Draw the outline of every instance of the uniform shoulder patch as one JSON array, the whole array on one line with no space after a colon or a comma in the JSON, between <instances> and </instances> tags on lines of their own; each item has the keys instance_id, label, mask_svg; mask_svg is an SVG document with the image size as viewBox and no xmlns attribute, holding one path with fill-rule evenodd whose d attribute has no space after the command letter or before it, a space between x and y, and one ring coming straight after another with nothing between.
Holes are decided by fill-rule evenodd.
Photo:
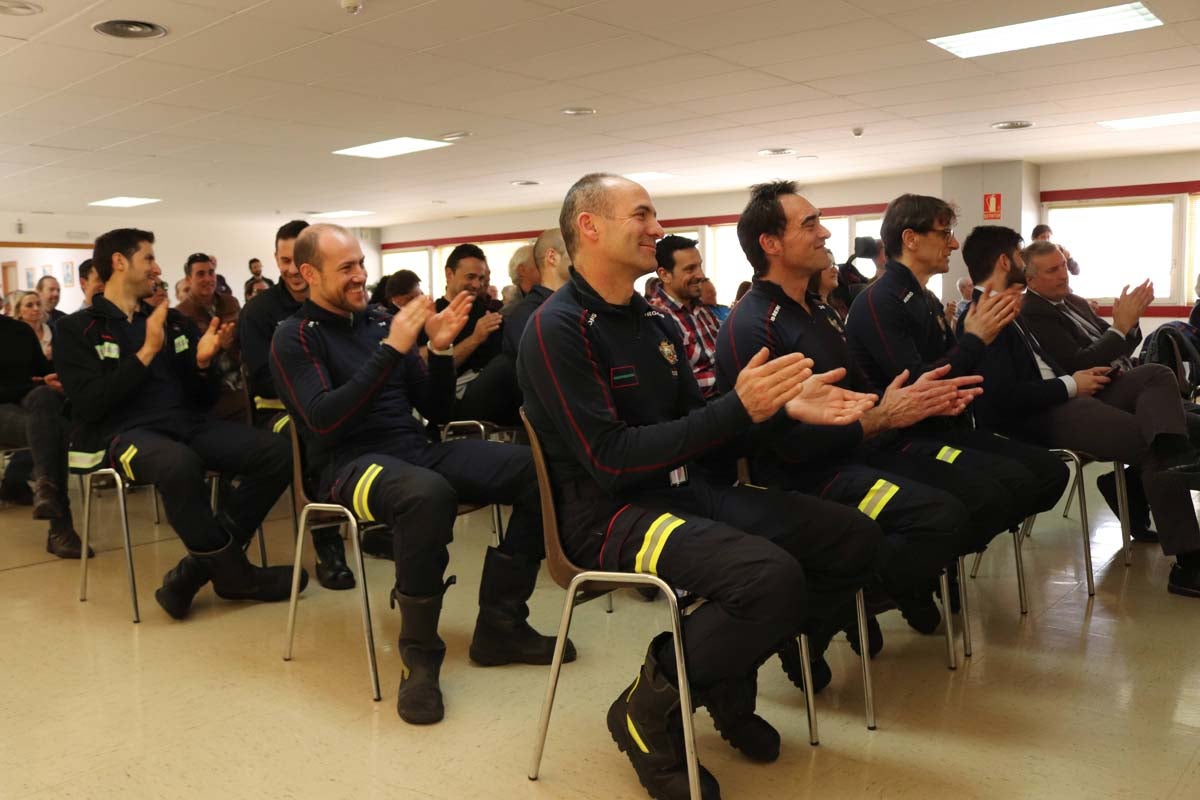
<instances>
[{"instance_id":1,"label":"uniform shoulder patch","mask_svg":"<svg viewBox=\"0 0 1200 800\"><path fill-rule=\"evenodd\" d=\"M626 388L635 387L639 385L638 377L634 365L626 365L614 367L610 369L610 386L613 388Z\"/></svg>"}]
</instances>

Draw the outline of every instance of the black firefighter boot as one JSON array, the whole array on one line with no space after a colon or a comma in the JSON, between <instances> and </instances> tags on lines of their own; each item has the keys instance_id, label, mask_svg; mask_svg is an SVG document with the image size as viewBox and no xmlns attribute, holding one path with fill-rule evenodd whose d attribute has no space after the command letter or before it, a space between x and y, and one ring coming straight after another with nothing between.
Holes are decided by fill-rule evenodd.
<instances>
[{"instance_id":1,"label":"black firefighter boot","mask_svg":"<svg viewBox=\"0 0 1200 800\"><path fill-rule=\"evenodd\" d=\"M355 587L355 576L346 563L345 550L338 525L315 527L312 532L314 548L317 558L315 569L317 579L322 587L332 590L347 590Z\"/></svg>"},{"instance_id":2,"label":"black firefighter boot","mask_svg":"<svg viewBox=\"0 0 1200 800\"><path fill-rule=\"evenodd\" d=\"M445 644L438 634L437 629L445 591L456 581L452 575L438 594L427 596L413 596L402 594L394 587L390 599L391 607L399 607L401 614L401 629L398 648L403 664L401 681L399 685L397 707L400 718L409 724L424 725L442 721L444 714L443 699L439 684L439 675L445 652Z\"/></svg>"},{"instance_id":3,"label":"black firefighter boot","mask_svg":"<svg viewBox=\"0 0 1200 800\"><path fill-rule=\"evenodd\" d=\"M200 569L208 575L218 596L228 600L250 600L272 602L290 599L293 570L292 566L256 567L248 561L241 543L231 538L224 547L214 552L190 554L199 562ZM306 587L308 580L307 572L302 569L300 575L300 591Z\"/></svg>"},{"instance_id":4,"label":"black firefighter boot","mask_svg":"<svg viewBox=\"0 0 1200 800\"><path fill-rule=\"evenodd\" d=\"M768 722L756 714L757 672L757 667L750 674L735 679L731 679L697 693L697 705L707 707L719 734L732 746L753 761L766 764L777 760L780 750L780 735Z\"/></svg>"},{"instance_id":5,"label":"black firefighter boot","mask_svg":"<svg viewBox=\"0 0 1200 800\"><path fill-rule=\"evenodd\" d=\"M184 557L178 564L164 575L162 586L155 593L155 598L161 607L174 619L181 620L188 615L194 596L209 580L209 576L202 564L197 558L190 554Z\"/></svg>"},{"instance_id":6,"label":"black firefighter boot","mask_svg":"<svg viewBox=\"0 0 1200 800\"><path fill-rule=\"evenodd\" d=\"M529 609L525 602L532 594L541 562L519 556L511 556L491 547L486 554L479 596L479 613L469 653L471 660L480 666L497 666L512 663L547 665L552 661L556 638L540 634L527 623ZM565 646L563 662L575 661L576 651L569 639Z\"/></svg>"},{"instance_id":7,"label":"black firefighter boot","mask_svg":"<svg viewBox=\"0 0 1200 800\"><path fill-rule=\"evenodd\" d=\"M690 797L682 723L680 695L677 688L662 671L657 659L657 647L671 636L665 632L651 642L645 661L631 686L622 691L610 707L607 716L608 728L619 749L626 754L633 766L640 782L654 800L686 800ZM702 800L720 800L720 790L716 778L701 765L698 770Z\"/></svg>"}]
</instances>

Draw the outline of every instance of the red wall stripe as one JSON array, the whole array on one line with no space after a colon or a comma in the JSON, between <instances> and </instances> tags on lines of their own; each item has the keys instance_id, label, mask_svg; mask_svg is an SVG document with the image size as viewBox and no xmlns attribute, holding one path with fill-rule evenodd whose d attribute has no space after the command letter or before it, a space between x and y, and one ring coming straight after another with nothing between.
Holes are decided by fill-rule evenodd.
<instances>
[{"instance_id":1,"label":"red wall stripe","mask_svg":"<svg viewBox=\"0 0 1200 800\"><path fill-rule=\"evenodd\" d=\"M1185 305L1152 305L1143 312L1143 317L1166 318L1181 318L1187 320L1193 307ZM1112 305L1100 305L1099 316L1111 319L1113 311Z\"/></svg>"},{"instance_id":2,"label":"red wall stripe","mask_svg":"<svg viewBox=\"0 0 1200 800\"><path fill-rule=\"evenodd\" d=\"M1040 196L1041 202L1069 201L1181 194L1200 193L1200 181L1181 181L1161 183L1127 185L1064 190L1042 191Z\"/></svg>"},{"instance_id":3,"label":"red wall stripe","mask_svg":"<svg viewBox=\"0 0 1200 800\"><path fill-rule=\"evenodd\" d=\"M420 247L435 247L466 242L479 243L520 239L534 239L543 231L520 231L470 236L459 236L384 243L380 246L382 250L406 249ZM678 228L705 225L716 225L736 223L741 215L738 214L720 215L666 219L659 220L664 228ZM826 207L821 210L824 216L844 216L868 214L882 214L886 209L886 203Z\"/></svg>"}]
</instances>

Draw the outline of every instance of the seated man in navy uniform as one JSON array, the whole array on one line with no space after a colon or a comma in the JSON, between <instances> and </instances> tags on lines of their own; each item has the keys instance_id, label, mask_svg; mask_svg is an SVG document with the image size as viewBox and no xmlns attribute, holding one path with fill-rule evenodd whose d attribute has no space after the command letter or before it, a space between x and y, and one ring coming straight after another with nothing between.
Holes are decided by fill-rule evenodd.
<instances>
[{"instance_id":1,"label":"seated man in navy uniform","mask_svg":"<svg viewBox=\"0 0 1200 800\"><path fill-rule=\"evenodd\" d=\"M757 666L798 633L843 618L856 593L875 571L882 537L876 524L856 510L803 495L715 482L697 459L731 444L776 413L828 424L852 423L875 399L833 387L840 374L809 377L808 362L798 353L767 362L765 350L753 357L730 392L706 405L685 359L677 327L635 292L634 280L657 268L655 242L664 235L649 196L640 185L615 175L590 174L575 183L565 197L559 223L575 266L571 282L547 299L534 315L521 342L518 370L527 415L543 444L556 496L564 549L573 562L587 569L649 573L708 601L683 619L688 677L697 703L708 707L721 734L753 760L772 761L779 755L779 733L754 713ZM652 797L672 800L688 796L672 638L664 633L652 641L637 679L611 703L608 728ZM703 798L719 797L717 780L701 769Z\"/></svg>"},{"instance_id":2,"label":"seated man in navy uniform","mask_svg":"<svg viewBox=\"0 0 1200 800\"><path fill-rule=\"evenodd\" d=\"M887 258L883 274L855 298L845 327L850 351L873 387L884 387L906 372L906 380L916 380L931 370L949 365L948 378L974 374L987 347L1016 316L1021 302L1018 296L1002 294L985 299L962 318L962 335L954 336L939 301L925 288L930 277L949 271L949 257L959 247L952 228L957 218L953 208L940 198L905 194L889 203L880 229ZM921 480L953 494L967 505L971 516L969 549L982 550L997 534L1020 525L1026 517L1053 508L1067 485L1069 470L1061 460L1044 448L1006 439L987 431L972 430L967 419L933 417L910 428L903 454L931 459Z\"/></svg>"},{"instance_id":3,"label":"seated man in navy uniform","mask_svg":"<svg viewBox=\"0 0 1200 800\"><path fill-rule=\"evenodd\" d=\"M454 397L453 342L467 320L472 298L463 291L435 315L432 299L421 295L405 305L395 317L368 307L362 250L355 236L335 224L306 227L296 239L293 258L309 287L309 296L297 313L278 327L272 341L271 370L305 446L305 470L315 485L314 497L328 498L351 508L361 521L382 521L392 529L396 578L390 601L402 611L399 650L404 666L397 705L399 716L411 725L439 722L445 713L438 675L446 651L437 629L445 591L456 579L444 579L458 503L512 504L513 512L501 546L487 549L479 593L479 615L468 655L483 667L514 663L550 664L555 639L541 636L529 625L526 601L533 592L543 552L540 500L529 448L474 439L432 443L413 409L435 423L448 420ZM419 333L427 334L428 368L415 347Z\"/></svg>"},{"instance_id":4,"label":"seated man in navy uniform","mask_svg":"<svg viewBox=\"0 0 1200 800\"><path fill-rule=\"evenodd\" d=\"M944 380L945 366L907 385L903 373L889 385L879 404L855 424L844 426L812 426L777 417L759 427L752 465L752 481L763 485L803 491L857 508L878 522L886 535L887 557L882 569L883 608L895 603L915 630L934 633L941 618L929 592L941 571L971 546L968 509L952 494L922 481L937 464L936 455L912 456L904 455L908 428L929 417L959 414L979 391L977 375ZM764 346L775 357L800 351L813 360L816 372L846 368L842 385L859 392L873 391L848 350L837 314L808 289L831 261L823 246L830 232L820 224L820 211L796 192L795 182L783 181L752 187L750 201L739 218L738 231L744 252L755 271L754 284L722 327L717 340L717 380L721 393L731 390L743 365ZM883 644L872 618L873 651ZM850 626L851 641L857 645L857 628Z\"/></svg>"},{"instance_id":5,"label":"seated man in navy uniform","mask_svg":"<svg viewBox=\"0 0 1200 800\"><path fill-rule=\"evenodd\" d=\"M291 480L292 463L289 443L249 426L210 418L204 412L216 399L221 384L212 363L220 349L221 323L215 318L201 336L189 319L163 304L154 309L146 303L160 277L152 232L119 228L97 238L92 259L105 288L88 307L60 321L56 338L56 362L73 414L71 468L91 469L105 462L124 473L126 480L151 482L158 487L168 520L186 546L189 554L167 573L155 596L161 607L176 620L187 616L195 593L211 579L216 595L226 599L280 601L290 596L293 567L258 568L249 563L243 550ZM214 515L204 481L209 468L237 478L237 486L226 494L221 511Z\"/></svg>"}]
</instances>

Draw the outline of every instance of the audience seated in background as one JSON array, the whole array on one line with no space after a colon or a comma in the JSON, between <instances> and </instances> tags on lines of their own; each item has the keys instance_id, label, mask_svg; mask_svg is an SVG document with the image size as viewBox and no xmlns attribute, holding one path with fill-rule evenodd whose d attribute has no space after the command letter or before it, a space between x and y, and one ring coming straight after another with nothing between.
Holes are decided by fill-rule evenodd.
<instances>
[{"instance_id":1,"label":"audience seated in background","mask_svg":"<svg viewBox=\"0 0 1200 800\"><path fill-rule=\"evenodd\" d=\"M211 412L216 418L243 422L248 412L245 406L245 394L240 371L241 359L236 332L236 324L240 311L240 305L232 295L218 291L218 277L212 257L202 253L194 253L187 258L184 269L190 288L188 296L178 305L178 311L191 320L199 331L206 331L215 318L221 325L220 351L217 355L212 368L218 376L220 384L220 395Z\"/></svg>"},{"instance_id":2,"label":"audience seated in background","mask_svg":"<svg viewBox=\"0 0 1200 800\"><path fill-rule=\"evenodd\" d=\"M735 294L734 305L741 301L744 296L752 287L752 281L742 281L739 285Z\"/></svg>"},{"instance_id":3,"label":"audience seated in background","mask_svg":"<svg viewBox=\"0 0 1200 800\"><path fill-rule=\"evenodd\" d=\"M533 287L542 282L534 254L534 244L527 244L516 249L510 258L508 270L511 285L515 286L518 290L517 299L525 296Z\"/></svg>"},{"instance_id":4,"label":"audience seated in background","mask_svg":"<svg viewBox=\"0 0 1200 800\"><path fill-rule=\"evenodd\" d=\"M190 289L188 279L185 277L176 282L174 289L174 292L177 305L183 302L188 296Z\"/></svg>"},{"instance_id":5,"label":"audience seated in background","mask_svg":"<svg viewBox=\"0 0 1200 800\"><path fill-rule=\"evenodd\" d=\"M730 392L706 405L692 372L684 367L679 329L635 292L635 279L659 266L649 246L664 233L644 188L616 175L590 174L573 184L563 203L559 224L575 266L571 281L540 306L520 347L519 376L529 420L542 442L558 505L560 533L567 556L583 568L654 574L673 586L708 600L683 619L688 675L695 703L708 707L722 736L754 760L774 761L779 753L779 733L754 713L757 667L785 641L845 613L856 591L875 570L881 536L875 523L858 512L807 496L711 482L694 459L750 432L751 425L783 412L813 423L851 423L863 411L863 398L808 376L807 363L799 354L768 361L759 353ZM653 798L683 799L688 793L672 636L662 633L652 641L636 680L614 700L608 714L608 729ZM719 797L716 778L701 768L702 797Z\"/></svg>"},{"instance_id":6,"label":"audience seated in background","mask_svg":"<svg viewBox=\"0 0 1200 800\"><path fill-rule=\"evenodd\" d=\"M683 347L683 357L695 376L703 397L710 398L716 394L716 339L719 323L712 311L700 301L704 273L697 240L675 235L667 235L658 241L656 247L657 273L660 283L649 303L676 325Z\"/></svg>"},{"instance_id":7,"label":"audience seated in background","mask_svg":"<svg viewBox=\"0 0 1200 800\"><path fill-rule=\"evenodd\" d=\"M83 295L83 302L80 308L86 308L90 306L95 295L103 291L104 283L94 265L93 259L89 258L82 261L78 268L79 285Z\"/></svg>"},{"instance_id":8,"label":"audience seated in background","mask_svg":"<svg viewBox=\"0 0 1200 800\"><path fill-rule=\"evenodd\" d=\"M14 293L13 299L12 316L27 325L37 337L42 351L47 360L53 360L53 332L45 317L39 292L22 291Z\"/></svg>"},{"instance_id":9,"label":"audience seated in background","mask_svg":"<svg viewBox=\"0 0 1200 800\"><path fill-rule=\"evenodd\" d=\"M661 280L656 276L651 276L645 280L643 291L643 295L647 302L652 300L661 284Z\"/></svg>"},{"instance_id":10,"label":"audience seated in background","mask_svg":"<svg viewBox=\"0 0 1200 800\"><path fill-rule=\"evenodd\" d=\"M42 302L42 306L47 322L51 328L56 325L58 320L67 315L57 308L61 295L61 286L56 278L45 274L37 282L36 289Z\"/></svg>"},{"instance_id":11,"label":"audience seated in background","mask_svg":"<svg viewBox=\"0 0 1200 800\"><path fill-rule=\"evenodd\" d=\"M293 257L310 291L300 310L278 327L272 342L271 369L302 436L309 475L319 497L347 505L363 521L382 521L393 530L396 577L390 600L402 610L398 650L404 665L397 706L400 717L413 725L439 722L445 712L438 678L446 647L437 630L444 594L455 578L443 581L458 503L510 503L514 509L500 547L487 550L479 594L480 611L470 649L470 659L483 666L520 663L549 664L555 639L541 636L529 626L527 600L533 591L544 548L537 483L529 448L475 439L432 443L412 410L439 424L449 420L455 394L454 340L467 322L474 299L468 291L459 292L435 315L433 300L418 296L392 317L368 307L362 249L354 235L337 225L307 226L296 239ZM425 332L428 367L417 351L417 335ZM477 270L475 265L461 264L459 270Z\"/></svg>"},{"instance_id":12,"label":"audience seated in background","mask_svg":"<svg viewBox=\"0 0 1200 800\"><path fill-rule=\"evenodd\" d=\"M1154 514L1163 551L1178 558L1169 578L1168 591L1200 598L1200 533L1188 486L1200 478L1200 456L1189 442L1184 412L1174 374L1163 365L1143 365L1120 373L1107 366L1085 368L1067 373L1020 320L1003 331L987 348L979 366L986 389L975 412L978 425L1048 446L1083 451L1102 460L1138 465L1144 493ZM982 303L985 296L1018 293L1025 284L1026 258L1019 233L1002 226L979 226L967 239L963 254L977 289L973 307Z\"/></svg>"},{"instance_id":13,"label":"audience seated in background","mask_svg":"<svg viewBox=\"0 0 1200 800\"><path fill-rule=\"evenodd\" d=\"M188 615L195 593L210 579L218 596L232 600L278 601L289 597L293 567L258 568L249 563L243 550L291 479L291 453L287 442L247 426L211 418L205 413L219 392L219 375L212 365L221 349L222 334L233 326L214 317L202 335L188 318L164 304L154 309L145 303L161 273L154 256L154 234L136 229L116 229L97 238L92 258L105 287L89 308L60 321L56 363L71 406L73 428L71 466L79 470L95 469L104 463L121 471L127 480L156 484L168 520L189 552L166 576L154 596L166 612L178 620ZM204 481L209 467L237 480L236 487L225 493L220 509L214 512Z\"/></svg>"},{"instance_id":14,"label":"audience seated in background","mask_svg":"<svg viewBox=\"0 0 1200 800\"><path fill-rule=\"evenodd\" d=\"M560 230L556 228L541 232L534 245L534 256L538 269L540 283L534 285L521 301L516 304L506 318L503 328L503 351L515 364L519 351L520 342L529 322L537 308L556 291L570 280L571 262Z\"/></svg>"},{"instance_id":15,"label":"audience seated in background","mask_svg":"<svg viewBox=\"0 0 1200 800\"><path fill-rule=\"evenodd\" d=\"M445 268L447 289L445 296L436 301L436 311L443 311L453 298L464 292L471 296L472 303L468 319L454 341L453 361L457 372L456 402L449 418L482 420L504 425L516 424L520 397L516 384L512 360L502 357L503 319L484 293L487 270L486 258L482 250L474 244L462 244L455 247L448 256ZM424 334L420 334L419 343L423 348L426 344Z\"/></svg>"},{"instance_id":16,"label":"audience seated in background","mask_svg":"<svg viewBox=\"0 0 1200 800\"><path fill-rule=\"evenodd\" d=\"M517 286L509 284L501 289L500 296L502 307L500 312L503 316L507 316L515 304L521 299L522 295L521 291Z\"/></svg>"},{"instance_id":17,"label":"audience seated in background","mask_svg":"<svg viewBox=\"0 0 1200 800\"><path fill-rule=\"evenodd\" d=\"M1053 236L1053 232L1048 224L1038 224L1033 229L1031 233L1031 244L1034 242L1045 242L1050 243ZM1079 275L1080 268L1076 261L1072 258L1069 251L1063 245L1055 244L1055 247L1060 250L1066 262L1066 269L1073 275Z\"/></svg>"},{"instance_id":18,"label":"audience seated in background","mask_svg":"<svg viewBox=\"0 0 1200 800\"><path fill-rule=\"evenodd\" d=\"M386 301L393 313L404 307L407 303L423 294L420 286L421 280L413 271L404 269L396 272L387 279L385 290Z\"/></svg>"},{"instance_id":19,"label":"audience seated in background","mask_svg":"<svg viewBox=\"0 0 1200 800\"><path fill-rule=\"evenodd\" d=\"M262 263L260 259L256 258L251 258L248 263L248 268L252 276L244 283L244 299L247 301L257 293L255 290L258 284L263 284L261 291L275 284L273 281L262 275Z\"/></svg>"},{"instance_id":20,"label":"audience seated in background","mask_svg":"<svg viewBox=\"0 0 1200 800\"><path fill-rule=\"evenodd\" d=\"M727 318L730 311L730 306L719 304L715 285L707 276L702 279L701 288L700 302L712 313L719 323L723 322Z\"/></svg>"},{"instance_id":21,"label":"audience seated in background","mask_svg":"<svg viewBox=\"0 0 1200 800\"><path fill-rule=\"evenodd\" d=\"M34 519L50 521L46 550L60 558L80 558L82 543L74 530L68 495L67 440L69 425L63 414L64 404L63 388L31 327L23 321L0 316L0 447L30 447L32 458L33 491L24 482L24 471L20 462L10 463L0 486L0 494L5 500L32 505Z\"/></svg>"}]
</instances>

